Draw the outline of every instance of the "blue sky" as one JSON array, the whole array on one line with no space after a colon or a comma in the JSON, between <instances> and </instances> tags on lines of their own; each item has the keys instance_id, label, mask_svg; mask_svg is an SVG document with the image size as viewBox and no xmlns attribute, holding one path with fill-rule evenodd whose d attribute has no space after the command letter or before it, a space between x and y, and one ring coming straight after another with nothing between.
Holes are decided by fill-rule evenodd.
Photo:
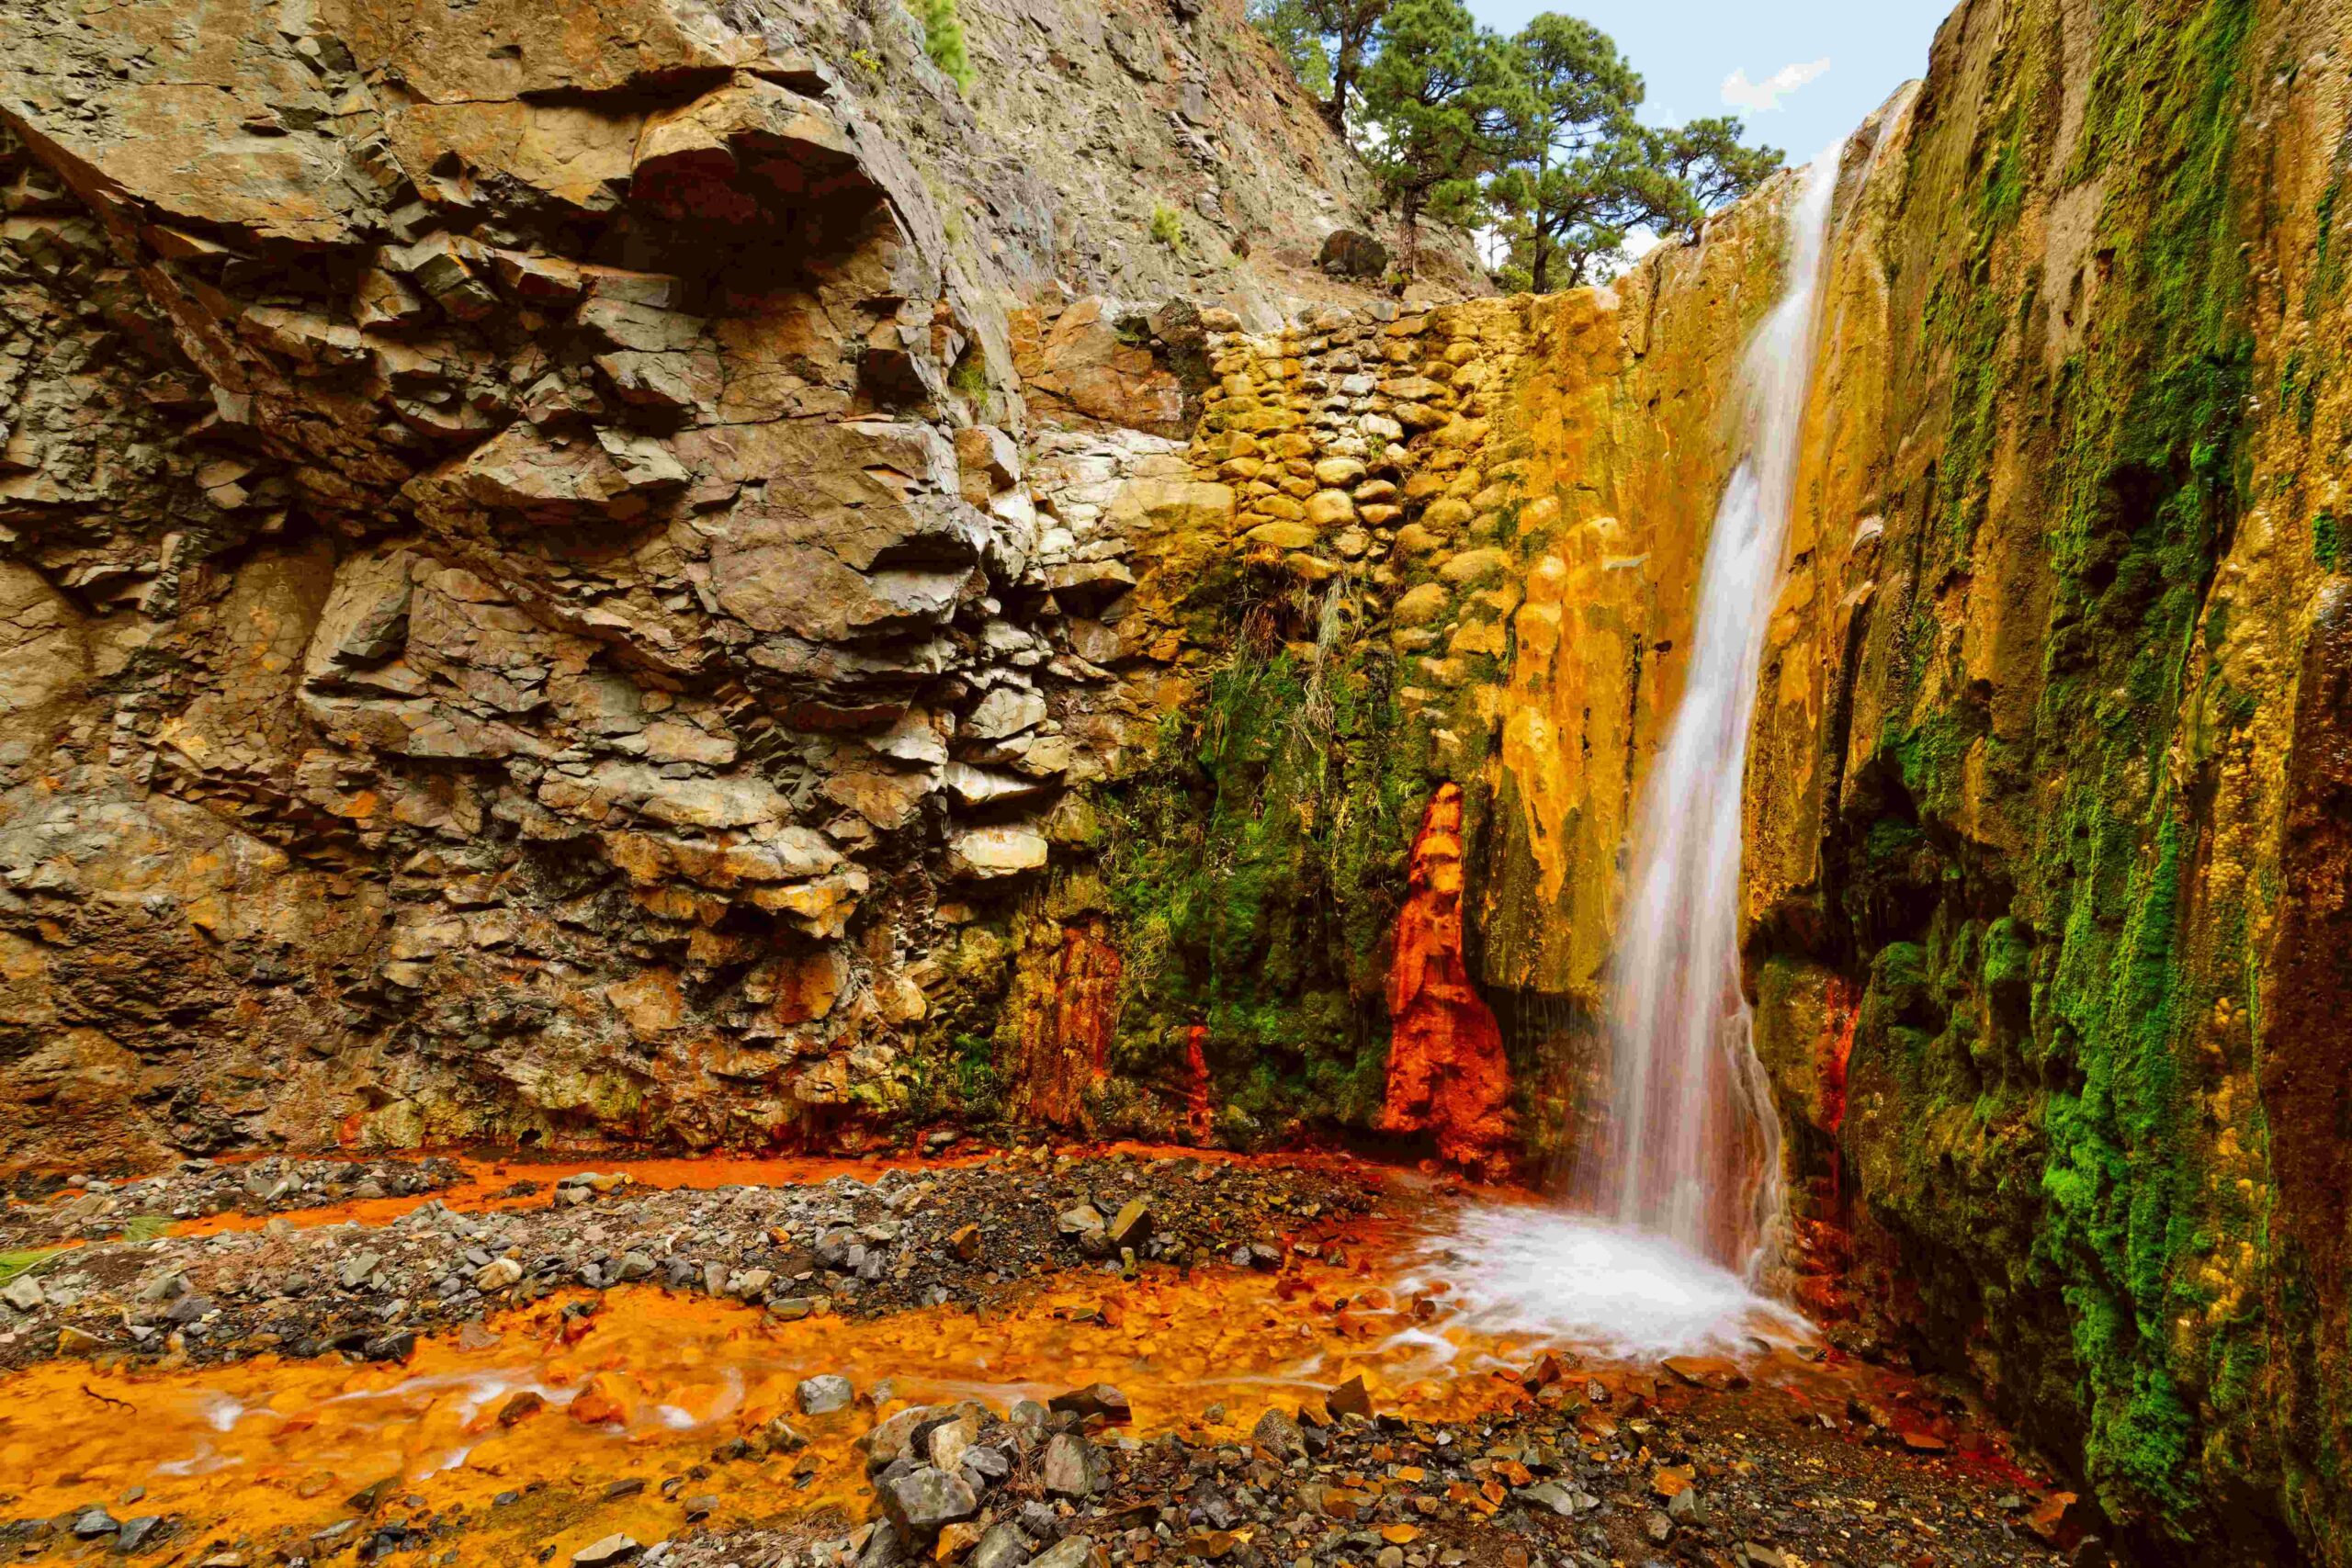
<instances>
[{"instance_id":1,"label":"blue sky","mask_svg":"<svg viewBox=\"0 0 2352 1568\"><path fill-rule=\"evenodd\" d=\"M1934 32L1958 0L1467 0L1480 21L1502 32L1515 31L1536 13L1550 9L1581 17L1612 36L1649 87L1644 118L1660 123L1730 112L1747 118L1752 141L1782 148L1799 164L1849 133L1905 80L1924 74Z\"/></svg>"}]
</instances>

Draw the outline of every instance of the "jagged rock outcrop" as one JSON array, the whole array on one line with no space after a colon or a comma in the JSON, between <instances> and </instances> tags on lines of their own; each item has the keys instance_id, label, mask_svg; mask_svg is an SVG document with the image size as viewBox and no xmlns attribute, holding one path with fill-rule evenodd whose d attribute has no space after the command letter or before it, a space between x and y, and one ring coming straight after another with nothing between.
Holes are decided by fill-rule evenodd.
<instances>
[{"instance_id":1,"label":"jagged rock outcrop","mask_svg":"<svg viewBox=\"0 0 2352 1568\"><path fill-rule=\"evenodd\" d=\"M332 0L237 13L33 4L0 46L0 1091L12 1160L147 1162L175 1150L530 1136L778 1141L914 1108L953 1025L1004 982L942 960L963 922L995 922L1088 828L1073 787L1124 772L1200 653L1143 581L1232 507L1176 457L1198 403L1202 308L1262 320L1350 290L1313 266L1324 233L1366 223L1364 178L1229 6L967 0L968 98L925 57L922 26L896 1L389 6ZM1154 207L1182 208L1177 243L1152 238Z\"/></svg>"}]
</instances>

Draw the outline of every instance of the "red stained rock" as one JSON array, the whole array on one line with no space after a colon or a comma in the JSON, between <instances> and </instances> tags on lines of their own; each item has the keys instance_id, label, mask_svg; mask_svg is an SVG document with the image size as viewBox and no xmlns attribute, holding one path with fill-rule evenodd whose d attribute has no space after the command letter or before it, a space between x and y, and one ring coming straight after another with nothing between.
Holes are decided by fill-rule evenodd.
<instances>
[{"instance_id":1,"label":"red stained rock","mask_svg":"<svg viewBox=\"0 0 2352 1568\"><path fill-rule=\"evenodd\" d=\"M1432 797L1411 856L1408 897L1398 916L1389 988L1392 1033L1382 1130L1394 1133L1431 1132L1444 1160L1481 1174L1499 1176L1508 1168L1510 1139L1510 1075L1499 1025L1470 978L1464 954L1463 791L1448 782Z\"/></svg>"},{"instance_id":2,"label":"red stained rock","mask_svg":"<svg viewBox=\"0 0 2352 1568\"><path fill-rule=\"evenodd\" d=\"M1194 1024L1188 1029L1186 1039L1186 1114L1188 1129L1195 1143L1206 1143L1213 1134L1213 1115L1211 1106L1212 1085L1204 1053L1204 1045L1207 1031L1205 1025Z\"/></svg>"}]
</instances>

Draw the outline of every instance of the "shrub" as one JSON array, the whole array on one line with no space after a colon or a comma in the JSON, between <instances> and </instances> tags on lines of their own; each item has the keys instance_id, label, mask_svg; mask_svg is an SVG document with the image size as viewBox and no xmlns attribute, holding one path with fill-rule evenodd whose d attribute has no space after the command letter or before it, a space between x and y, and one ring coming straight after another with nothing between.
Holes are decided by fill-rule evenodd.
<instances>
[{"instance_id":1,"label":"shrub","mask_svg":"<svg viewBox=\"0 0 2352 1568\"><path fill-rule=\"evenodd\" d=\"M925 30L927 53L935 65L955 81L960 90L968 93L977 76L968 58L964 33L957 12L956 0L921 0L920 10Z\"/></svg>"},{"instance_id":2,"label":"shrub","mask_svg":"<svg viewBox=\"0 0 2352 1568\"><path fill-rule=\"evenodd\" d=\"M1149 225L1149 236L1154 242L1171 249L1181 249L1184 235L1182 216L1173 209L1162 204L1155 204Z\"/></svg>"}]
</instances>

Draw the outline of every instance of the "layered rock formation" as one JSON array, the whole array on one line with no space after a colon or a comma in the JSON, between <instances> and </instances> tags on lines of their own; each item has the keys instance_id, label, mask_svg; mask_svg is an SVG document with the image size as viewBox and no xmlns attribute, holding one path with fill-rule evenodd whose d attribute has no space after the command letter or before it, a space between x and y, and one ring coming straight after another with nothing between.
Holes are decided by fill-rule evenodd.
<instances>
[{"instance_id":1,"label":"layered rock formation","mask_svg":"<svg viewBox=\"0 0 2352 1568\"><path fill-rule=\"evenodd\" d=\"M0 1087L12 1159L134 1162L254 1143L399 1145L481 1137L824 1138L845 1122L926 1109L966 1010L993 1007L1004 979L952 961L959 925L993 922L1088 827L1069 789L1121 773L1198 652L1136 580L1231 502L1177 459L1199 386L1200 304L1261 321L1351 289L1313 268L1327 232L1368 222L1364 178L1239 19L1239 6L970 1L963 16L978 76L968 99L925 56L922 26L896 3L378 7L357 2L236 11L34 5L0 48L0 524L6 526L0 933L7 956ZM1076 1115L1078 1081L1036 1108Z\"/></svg>"}]
</instances>

